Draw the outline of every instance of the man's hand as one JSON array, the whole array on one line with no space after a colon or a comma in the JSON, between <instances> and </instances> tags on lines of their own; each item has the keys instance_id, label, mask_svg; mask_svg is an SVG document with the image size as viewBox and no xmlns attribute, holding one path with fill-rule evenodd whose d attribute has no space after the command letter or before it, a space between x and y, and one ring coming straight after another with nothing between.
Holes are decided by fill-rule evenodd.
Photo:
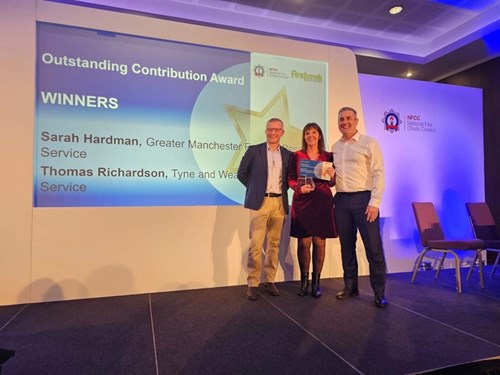
<instances>
[{"instance_id":1,"label":"man's hand","mask_svg":"<svg viewBox=\"0 0 500 375\"><path fill-rule=\"evenodd\" d=\"M368 205L366 210L365 213L366 217L368 222L374 222L378 216L379 215L379 211L378 207Z\"/></svg>"}]
</instances>

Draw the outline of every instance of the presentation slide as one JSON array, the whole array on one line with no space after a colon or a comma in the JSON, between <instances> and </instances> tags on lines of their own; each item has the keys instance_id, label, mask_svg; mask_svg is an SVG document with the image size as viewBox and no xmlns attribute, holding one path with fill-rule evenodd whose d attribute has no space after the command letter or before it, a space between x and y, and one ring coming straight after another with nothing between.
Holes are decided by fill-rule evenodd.
<instances>
[{"instance_id":1,"label":"presentation slide","mask_svg":"<svg viewBox=\"0 0 500 375\"><path fill-rule=\"evenodd\" d=\"M466 202L484 201L484 163L482 105L482 89L395 78L360 74L360 87L362 95L366 132L380 142L385 164L386 186L381 208L381 216L392 217L390 232L391 239L411 238L416 230L415 221L411 207L413 201L432 201L442 216L440 218L447 236L454 237L472 236L471 229L465 206Z\"/></svg>"},{"instance_id":2,"label":"presentation slide","mask_svg":"<svg viewBox=\"0 0 500 375\"><path fill-rule=\"evenodd\" d=\"M244 188L235 176L241 158L249 145L265 141L265 122L272 117L282 118L286 127L281 143L292 151L300 148L302 129L307 122L318 122L327 138L327 62L306 60L140 37L38 22L37 27L36 94L34 172L34 207L176 206L240 205L244 198Z\"/></svg>"}]
</instances>

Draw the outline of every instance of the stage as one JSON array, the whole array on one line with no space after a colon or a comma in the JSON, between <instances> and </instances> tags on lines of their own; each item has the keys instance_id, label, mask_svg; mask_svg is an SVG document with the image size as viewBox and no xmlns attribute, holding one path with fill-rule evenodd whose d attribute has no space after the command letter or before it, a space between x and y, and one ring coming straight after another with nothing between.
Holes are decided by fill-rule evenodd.
<instances>
[{"instance_id":1,"label":"stage","mask_svg":"<svg viewBox=\"0 0 500 375\"><path fill-rule=\"evenodd\" d=\"M479 288L479 276L476 269L470 282L465 280L467 269L462 269L463 293L456 293L454 270L446 269L436 281L432 271L419 271L415 284L410 283L411 273L388 274L386 292L390 305L385 309L375 308L368 277L360 277L360 296L346 301L336 300L335 293L343 287L341 279L322 279L323 298L297 297L298 282L277 283L281 296L273 297L266 295L261 284L259 301L250 301L245 298L246 286L240 286L58 302L6 306L0 307L0 347L16 351L15 355L6 361L2 368L2 374L65 374L343 374L367 374L380 375L420 373L437 369L500 356L500 276L489 277L490 267L485 267L485 289ZM484 372L477 366L474 373L500 373L497 359L488 361L495 372Z\"/></svg>"}]
</instances>

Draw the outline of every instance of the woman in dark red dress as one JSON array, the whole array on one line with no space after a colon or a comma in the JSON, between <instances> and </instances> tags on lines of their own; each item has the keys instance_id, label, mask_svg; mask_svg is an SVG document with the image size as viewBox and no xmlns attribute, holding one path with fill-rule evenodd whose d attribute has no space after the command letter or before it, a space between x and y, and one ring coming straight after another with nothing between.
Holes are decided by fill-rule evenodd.
<instances>
[{"instance_id":1,"label":"woman in dark red dress","mask_svg":"<svg viewBox=\"0 0 500 375\"><path fill-rule=\"evenodd\" d=\"M313 178L314 184L305 184L305 178L301 176L300 161L304 159L307 160L333 162L333 156L331 152L325 151L323 133L318 124L310 123L303 128L302 149L294 153L290 160L288 182L290 187L294 190L291 214L291 236L297 238L298 244L297 254L301 273L301 283L298 295L303 296L308 294L309 280L309 268L311 261L311 253L310 249L312 243L312 278L311 295L319 298L322 294L320 286L320 276L324 263L326 238L336 238L337 234L334 221L334 211L331 187L335 185L334 168L329 166L325 170L325 179Z\"/></svg>"}]
</instances>

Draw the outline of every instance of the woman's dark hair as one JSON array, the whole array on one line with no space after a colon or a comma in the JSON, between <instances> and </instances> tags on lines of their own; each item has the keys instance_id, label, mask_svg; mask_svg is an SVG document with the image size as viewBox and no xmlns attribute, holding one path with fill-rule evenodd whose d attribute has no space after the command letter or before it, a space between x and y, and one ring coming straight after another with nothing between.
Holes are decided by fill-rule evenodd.
<instances>
[{"instance_id":1,"label":"woman's dark hair","mask_svg":"<svg viewBox=\"0 0 500 375\"><path fill-rule=\"evenodd\" d=\"M313 129L317 131L319 134L318 146L318 150L320 153L324 151L325 150L323 133L320 127L317 123L312 122L307 124L306 124L303 129L302 136L302 151L306 153L307 145L307 144L305 140L305 134L309 129Z\"/></svg>"}]
</instances>

